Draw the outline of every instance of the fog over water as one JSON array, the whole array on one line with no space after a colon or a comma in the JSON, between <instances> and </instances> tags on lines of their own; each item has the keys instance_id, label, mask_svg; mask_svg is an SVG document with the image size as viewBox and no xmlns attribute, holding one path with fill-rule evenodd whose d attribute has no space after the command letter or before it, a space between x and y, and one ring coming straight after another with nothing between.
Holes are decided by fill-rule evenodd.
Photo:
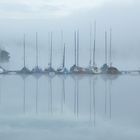
<instances>
[{"instance_id":1,"label":"fog over water","mask_svg":"<svg viewBox=\"0 0 140 140\"><path fill-rule=\"evenodd\" d=\"M60 140L89 140L93 139L98 140L140 140L140 113L139 108L140 104L139 100L140 96L139 94L140 88L139 84L140 80L139 73L132 74L112 75L106 75L102 74L98 75L55 75L53 78L48 75L29 75L23 76L16 74L0 74L0 140ZM99 68L105 63L104 55L105 41L105 29L108 33L107 44L109 53L109 44L110 39L109 34L110 28L112 28L112 61L114 66L121 70L138 70L140 67L140 27L139 29L140 21L139 17L140 13L140 0L23 0L0 0L0 48L9 52L11 57L9 63L0 63L6 70L20 70L23 66L23 47L24 33L26 38L26 67L31 70L36 64L36 52L35 47L36 31L38 34L38 55L39 66L43 69L47 67L50 59L50 42L49 33L52 32L53 36L53 44L52 65L56 70L62 63L63 48L61 34L63 30L63 41L66 45L66 67L69 68L74 64L74 31L79 29L79 37L80 41L79 50L79 65L85 67L89 66L90 52L90 27L92 24L92 50L94 42L94 22L96 21L97 28L96 43L96 63Z\"/></svg>"},{"instance_id":2,"label":"fog over water","mask_svg":"<svg viewBox=\"0 0 140 140\"><path fill-rule=\"evenodd\" d=\"M0 138L4 140L19 139L59 139L82 139L89 139L89 140L94 138L99 140L106 139L110 140L115 139L127 140L132 139L136 140L140 138L140 128L139 119L140 115L139 108L140 103L139 102L139 76L132 75L128 76L112 76L108 77L104 75L100 76L56 76L52 78L46 76L42 76L38 78L32 76L24 77L13 75L8 76L1 76L0 79Z\"/></svg>"}]
</instances>

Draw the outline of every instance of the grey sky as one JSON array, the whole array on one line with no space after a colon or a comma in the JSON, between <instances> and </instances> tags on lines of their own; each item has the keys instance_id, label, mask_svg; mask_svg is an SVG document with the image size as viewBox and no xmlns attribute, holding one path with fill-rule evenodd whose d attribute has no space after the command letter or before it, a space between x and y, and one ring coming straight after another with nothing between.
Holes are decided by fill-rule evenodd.
<instances>
[{"instance_id":1,"label":"grey sky","mask_svg":"<svg viewBox=\"0 0 140 140\"><path fill-rule=\"evenodd\" d=\"M0 17L3 18L17 18L15 19L22 18L38 18L41 16L47 16L42 18L53 18L67 16L71 15L78 11L85 11L90 9L94 10L94 9L103 7L105 5L110 5L115 6L113 5L124 6L131 6L136 4L140 2L137 0L23 0L25 1L19 0L6 0L0 2Z\"/></svg>"},{"instance_id":2,"label":"grey sky","mask_svg":"<svg viewBox=\"0 0 140 140\"><path fill-rule=\"evenodd\" d=\"M35 32L37 31L39 34L40 57L39 58L40 66L45 67L47 66L49 58L48 32L53 30L53 48L55 59L53 56L53 65L56 67L60 65L62 58L62 50L60 33L62 29L64 32L64 41L67 46L66 52L67 58L66 62L68 66L73 65L73 31L79 27L80 33L80 65L85 66L89 65L89 32L90 24L93 24L96 19L97 23L97 46L96 61L97 65L101 66L104 62L104 34L105 28L108 32L111 26L112 27L113 33L113 64L122 69L136 69L140 67L140 62L138 61L140 58L139 51L140 53L140 27L139 29L140 22L139 18L140 8L140 2L137 0L23 0L25 1L17 0L6 0L4 1L0 1L0 43L1 47L6 48L11 54L11 61L10 68L21 67L23 59L23 47L22 49L23 41L23 34L26 33L27 49L26 48L27 56L27 66L32 68L35 63ZM108 39L108 46L109 44L109 37ZM30 58L30 54L32 54Z\"/></svg>"}]
</instances>

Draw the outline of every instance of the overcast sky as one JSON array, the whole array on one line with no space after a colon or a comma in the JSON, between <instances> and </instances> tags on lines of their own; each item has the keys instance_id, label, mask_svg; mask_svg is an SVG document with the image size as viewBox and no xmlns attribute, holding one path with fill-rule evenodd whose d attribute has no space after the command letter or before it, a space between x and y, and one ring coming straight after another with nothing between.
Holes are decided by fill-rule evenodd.
<instances>
[{"instance_id":1,"label":"overcast sky","mask_svg":"<svg viewBox=\"0 0 140 140\"><path fill-rule=\"evenodd\" d=\"M29 18L41 18L39 17L46 18L58 18L66 16L74 15L75 12L80 12L92 9L93 10L97 8L101 8L105 5L110 5L115 6L113 5L124 6L131 6L136 4L136 5L140 2L137 0L23 0L3 0L5 1L0 1L0 17L3 18L17 18L15 19L22 18L26 19Z\"/></svg>"},{"instance_id":2,"label":"overcast sky","mask_svg":"<svg viewBox=\"0 0 140 140\"><path fill-rule=\"evenodd\" d=\"M60 33L62 29L64 33L64 41L67 46L67 55L67 63L69 66L73 64L73 31L79 27L80 33L80 64L86 66L88 65L89 61L89 36L90 24L94 24L95 19L97 23L97 34L96 51L97 49L96 58L96 62L100 67L104 62L104 33L106 29L109 33L110 26L113 31L113 38L112 42L113 46L113 64L117 66L122 69L130 68L135 69L140 67L140 61L139 63L140 55L139 56L140 48L140 27L139 29L140 22L139 18L140 10L140 4L139 0L23 0L5 0L0 2L0 45L11 53L11 61L10 68L17 66L21 66L23 58L23 34L26 33L26 45L27 47L26 52L27 66L33 67L35 63L35 32L37 31L39 35L40 57L39 56L40 65L44 67L48 64L49 56L48 32L53 30L53 54L55 57L53 60L54 65L60 65L62 58L62 49ZM109 44L109 37L108 39L108 46ZM32 53L31 57L28 56Z\"/></svg>"}]
</instances>

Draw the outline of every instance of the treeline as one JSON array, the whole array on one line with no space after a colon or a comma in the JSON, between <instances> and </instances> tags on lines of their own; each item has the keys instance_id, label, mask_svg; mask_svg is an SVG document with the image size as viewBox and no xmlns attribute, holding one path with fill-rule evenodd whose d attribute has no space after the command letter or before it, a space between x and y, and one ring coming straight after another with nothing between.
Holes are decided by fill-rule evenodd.
<instances>
[{"instance_id":1,"label":"treeline","mask_svg":"<svg viewBox=\"0 0 140 140\"><path fill-rule=\"evenodd\" d=\"M0 49L0 61L1 63L8 62L9 62L10 56L9 52L5 51L7 50Z\"/></svg>"}]
</instances>

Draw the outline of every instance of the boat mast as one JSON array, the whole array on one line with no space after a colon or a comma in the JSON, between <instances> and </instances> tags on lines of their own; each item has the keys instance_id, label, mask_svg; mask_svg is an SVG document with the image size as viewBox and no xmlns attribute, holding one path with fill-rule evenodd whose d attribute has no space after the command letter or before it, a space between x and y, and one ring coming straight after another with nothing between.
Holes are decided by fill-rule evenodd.
<instances>
[{"instance_id":1,"label":"boat mast","mask_svg":"<svg viewBox=\"0 0 140 140\"><path fill-rule=\"evenodd\" d=\"M24 51L24 69L25 67L25 62L26 64L25 59L25 48L26 44L25 41L26 43L25 37L25 33L24 35L24 39L23 43Z\"/></svg>"},{"instance_id":2,"label":"boat mast","mask_svg":"<svg viewBox=\"0 0 140 140\"><path fill-rule=\"evenodd\" d=\"M90 24L90 58L89 65L91 68L91 61L92 53L91 55L92 49L91 50L92 42L92 24Z\"/></svg>"},{"instance_id":3,"label":"boat mast","mask_svg":"<svg viewBox=\"0 0 140 140\"><path fill-rule=\"evenodd\" d=\"M38 33L36 31L36 67L38 67Z\"/></svg>"},{"instance_id":4,"label":"boat mast","mask_svg":"<svg viewBox=\"0 0 140 140\"><path fill-rule=\"evenodd\" d=\"M63 59L63 69L65 66L65 44L64 42L64 46Z\"/></svg>"},{"instance_id":5,"label":"boat mast","mask_svg":"<svg viewBox=\"0 0 140 140\"><path fill-rule=\"evenodd\" d=\"M52 67L52 31L51 33L51 45L50 43L51 47L50 58L50 67Z\"/></svg>"},{"instance_id":6,"label":"boat mast","mask_svg":"<svg viewBox=\"0 0 140 140\"><path fill-rule=\"evenodd\" d=\"M77 32L77 66L79 66L79 29Z\"/></svg>"},{"instance_id":7,"label":"boat mast","mask_svg":"<svg viewBox=\"0 0 140 140\"><path fill-rule=\"evenodd\" d=\"M94 68L96 64L95 61L95 53L96 49L95 51L96 45L96 22L95 20L94 27L94 42L93 55L93 66Z\"/></svg>"},{"instance_id":8,"label":"boat mast","mask_svg":"<svg viewBox=\"0 0 140 140\"><path fill-rule=\"evenodd\" d=\"M63 31L61 29L61 46L63 50ZM63 61L63 54L62 56L62 63ZM62 65L63 67L63 62Z\"/></svg>"},{"instance_id":9,"label":"boat mast","mask_svg":"<svg viewBox=\"0 0 140 140\"><path fill-rule=\"evenodd\" d=\"M112 29L110 27L110 68L112 65Z\"/></svg>"},{"instance_id":10,"label":"boat mast","mask_svg":"<svg viewBox=\"0 0 140 140\"><path fill-rule=\"evenodd\" d=\"M77 66L76 55L77 52L76 51L77 46L76 41L76 31L74 31L74 40L75 52L74 51L75 57L74 55L75 59L75 66Z\"/></svg>"},{"instance_id":11,"label":"boat mast","mask_svg":"<svg viewBox=\"0 0 140 140\"><path fill-rule=\"evenodd\" d=\"M61 46L63 46L63 31L61 29Z\"/></svg>"},{"instance_id":12,"label":"boat mast","mask_svg":"<svg viewBox=\"0 0 140 140\"><path fill-rule=\"evenodd\" d=\"M105 31L105 64L107 64L107 31Z\"/></svg>"}]
</instances>

